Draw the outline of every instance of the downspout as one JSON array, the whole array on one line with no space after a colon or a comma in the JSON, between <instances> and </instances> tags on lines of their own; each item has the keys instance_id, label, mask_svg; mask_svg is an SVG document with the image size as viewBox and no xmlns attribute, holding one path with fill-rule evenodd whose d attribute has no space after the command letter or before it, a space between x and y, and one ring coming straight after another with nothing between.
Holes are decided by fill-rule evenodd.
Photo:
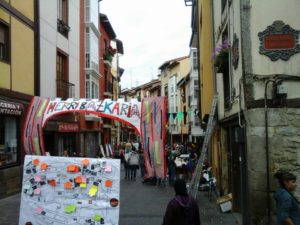
<instances>
[{"instance_id":1,"label":"downspout","mask_svg":"<svg viewBox=\"0 0 300 225\"><path fill-rule=\"evenodd\" d=\"M270 200L270 177L269 158L269 145L268 126L268 114L267 95L267 88L269 83L271 82L274 84L275 82L272 78L271 80L267 80L265 84L264 103L265 121L265 145L266 163L267 182L266 184L267 200L267 225L270 225L271 219Z\"/></svg>"},{"instance_id":2,"label":"downspout","mask_svg":"<svg viewBox=\"0 0 300 225\"><path fill-rule=\"evenodd\" d=\"M40 27L39 18L40 20L39 5L39 0L35 0L34 13L34 49L34 64L35 62L34 69L34 95L36 96L40 96Z\"/></svg>"},{"instance_id":3,"label":"downspout","mask_svg":"<svg viewBox=\"0 0 300 225\"><path fill-rule=\"evenodd\" d=\"M214 1L211 1L211 8L212 6L211 12L212 10L211 14L212 18L211 17L212 23L212 48L214 51L215 47L215 38L214 23L215 23L214 16ZM215 68L213 62L212 64L212 68L214 83L214 94L217 94L217 88L216 73Z\"/></svg>"}]
</instances>

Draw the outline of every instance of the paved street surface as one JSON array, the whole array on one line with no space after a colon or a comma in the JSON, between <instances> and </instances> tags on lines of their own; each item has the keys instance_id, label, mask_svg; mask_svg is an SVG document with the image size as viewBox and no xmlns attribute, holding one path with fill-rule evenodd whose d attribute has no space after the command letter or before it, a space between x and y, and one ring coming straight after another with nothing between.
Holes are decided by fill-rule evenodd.
<instances>
[{"instance_id":1,"label":"paved street surface","mask_svg":"<svg viewBox=\"0 0 300 225\"><path fill-rule=\"evenodd\" d=\"M168 202L174 195L173 189L169 187L159 187L142 184L139 177L135 182L121 180L121 198L120 221L119 225L161 225L163 216ZM238 224L231 214L227 213L226 214L219 212L216 205L208 200L206 194L199 192L198 199L202 225L234 225ZM20 194L17 194L10 197L0 200L0 225L14 225L18 224L19 210L20 198Z\"/></svg>"}]
</instances>

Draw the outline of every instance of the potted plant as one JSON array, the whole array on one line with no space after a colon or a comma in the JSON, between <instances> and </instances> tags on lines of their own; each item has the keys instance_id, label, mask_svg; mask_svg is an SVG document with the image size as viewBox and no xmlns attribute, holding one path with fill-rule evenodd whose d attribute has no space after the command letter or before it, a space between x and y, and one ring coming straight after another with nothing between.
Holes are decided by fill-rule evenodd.
<instances>
[{"instance_id":1,"label":"potted plant","mask_svg":"<svg viewBox=\"0 0 300 225\"><path fill-rule=\"evenodd\" d=\"M218 72L222 70L228 63L229 55L229 47L228 40L226 39L214 49L213 53L212 58L214 62L215 67L216 67Z\"/></svg>"}]
</instances>

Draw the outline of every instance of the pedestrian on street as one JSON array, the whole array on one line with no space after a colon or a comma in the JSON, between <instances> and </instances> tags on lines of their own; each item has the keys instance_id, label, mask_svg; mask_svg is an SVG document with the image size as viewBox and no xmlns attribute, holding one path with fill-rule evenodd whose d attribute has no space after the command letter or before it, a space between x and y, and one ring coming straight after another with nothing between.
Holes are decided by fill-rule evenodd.
<instances>
[{"instance_id":1,"label":"pedestrian on street","mask_svg":"<svg viewBox=\"0 0 300 225\"><path fill-rule=\"evenodd\" d=\"M136 178L137 169L139 168L139 155L136 150L132 150L129 154L128 162L130 171L130 178L131 180L135 180Z\"/></svg>"},{"instance_id":2,"label":"pedestrian on street","mask_svg":"<svg viewBox=\"0 0 300 225\"><path fill-rule=\"evenodd\" d=\"M187 193L186 182L182 179L177 179L175 182L174 187L176 195L175 196L169 203L166 210L163 221L162 225L200 225L200 220L199 209L197 203L193 197L188 195Z\"/></svg>"},{"instance_id":3,"label":"pedestrian on street","mask_svg":"<svg viewBox=\"0 0 300 225\"><path fill-rule=\"evenodd\" d=\"M169 179L168 179L170 187L171 186L173 186L175 181L176 175L175 158L175 154L172 153L171 150L168 150L167 153L167 163L168 173Z\"/></svg>"},{"instance_id":4,"label":"pedestrian on street","mask_svg":"<svg viewBox=\"0 0 300 225\"><path fill-rule=\"evenodd\" d=\"M293 193L296 189L297 186L296 181L296 177L294 174L287 172L277 172L274 176L278 181L280 186L276 191L274 195L275 201L276 199L277 213L277 224L280 225L300 225L300 213L298 205L299 204L298 200L294 197Z\"/></svg>"},{"instance_id":5,"label":"pedestrian on street","mask_svg":"<svg viewBox=\"0 0 300 225\"><path fill-rule=\"evenodd\" d=\"M124 160L125 177L126 180L128 180L130 179L130 168L128 160L129 160L130 152L132 150L132 146L131 143L127 142L129 143L126 143L125 147Z\"/></svg>"}]
</instances>

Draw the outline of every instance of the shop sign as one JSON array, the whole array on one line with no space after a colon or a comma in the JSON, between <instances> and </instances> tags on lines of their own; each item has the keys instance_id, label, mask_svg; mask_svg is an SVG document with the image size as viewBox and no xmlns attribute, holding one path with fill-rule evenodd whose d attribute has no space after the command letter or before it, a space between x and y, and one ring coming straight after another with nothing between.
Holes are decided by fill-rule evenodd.
<instances>
[{"instance_id":1,"label":"shop sign","mask_svg":"<svg viewBox=\"0 0 300 225\"><path fill-rule=\"evenodd\" d=\"M78 124L64 123L60 123L58 129L59 132L78 132L79 130L79 126Z\"/></svg>"},{"instance_id":2,"label":"shop sign","mask_svg":"<svg viewBox=\"0 0 300 225\"><path fill-rule=\"evenodd\" d=\"M299 37L300 31L292 28L288 25L281 21L275 21L272 25L267 27L266 29L258 34L260 42L260 46L259 53L268 56L272 61L276 61L280 59L285 61L289 60L289 58L295 54L299 53L300 51Z\"/></svg>"},{"instance_id":3,"label":"shop sign","mask_svg":"<svg viewBox=\"0 0 300 225\"><path fill-rule=\"evenodd\" d=\"M23 105L18 103L8 102L0 100L0 114L2 114L14 116L21 116L21 115L23 111Z\"/></svg>"}]
</instances>

